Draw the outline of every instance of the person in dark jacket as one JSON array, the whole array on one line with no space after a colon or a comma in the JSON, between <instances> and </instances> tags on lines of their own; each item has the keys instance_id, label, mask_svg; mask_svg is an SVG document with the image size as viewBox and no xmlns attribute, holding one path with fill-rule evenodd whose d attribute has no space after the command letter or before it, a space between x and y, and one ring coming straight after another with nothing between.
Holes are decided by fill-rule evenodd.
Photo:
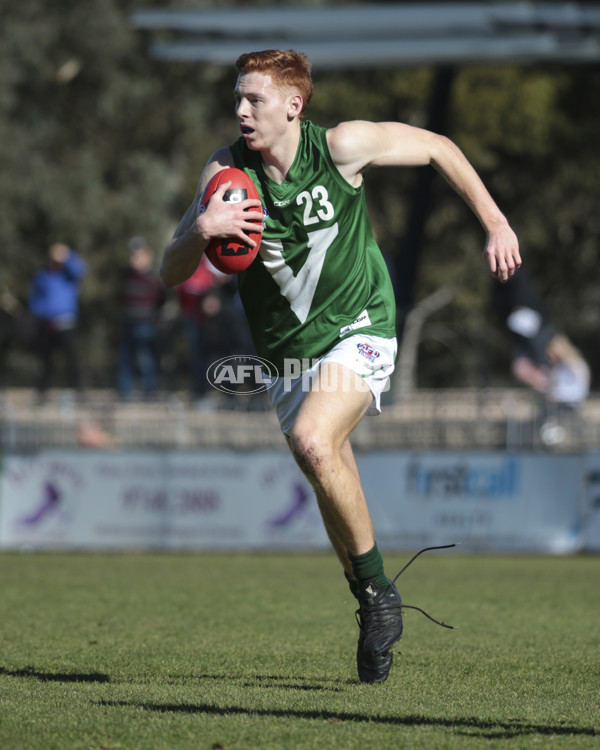
<instances>
[{"instance_id":1,"label":"person in dark jacket","mask_svg":"<svg viewBox=\"0 0 600 750\"><path fill-rule=\"evenodd\" d=\"M63 243L53 243L48 250L48 261L45 267L36 272L32 282L29 297L29 309L36 322L37 336L37 348L41 363L37 384L38 400L44 402L54 374L54 356L57 349L61 349L64 355L67 383L69 388L79 391L81 387L81 377L79 360L76 345L76 334L79 312L80 284L87 272L87 265L78 253Z\"/></svg>"},{"instance_id":2,"label":"person in dark jacket","mask_svg":"<svg viewBox=\"0 0 600 750\"><path fill-rule=\"evenodd\" d=\"M129 242L129 266L123 277L120 292L120 302L122 315L121 336L118 354L117 387L120 398L125 400L130 398L138 373L144 398L149 399L154 395L158 384L159 365L158 344L158 323L159 313L165 301L165 289L153 268L153 250L142 237L134 237Z\"/></svg>"}]
</instances>

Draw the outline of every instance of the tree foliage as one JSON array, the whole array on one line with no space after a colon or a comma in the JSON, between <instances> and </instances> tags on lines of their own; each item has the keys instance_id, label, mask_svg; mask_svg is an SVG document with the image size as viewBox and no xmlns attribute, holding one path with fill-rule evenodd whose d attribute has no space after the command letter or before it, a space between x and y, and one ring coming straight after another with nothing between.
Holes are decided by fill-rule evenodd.
<instances>
[{"instance_id":1,"label":"tree foliage","mask_svg":"<svg viewBox=\"0 0 600 750\"><path fill-rule=\"evenodd\" d=\"M0 31L0 239L4 261L0 286L24 302L32 272L42 263L50 241L66 241L82 252L91 268L83 290L84 327L88 349L86 359L98 382L109 382L116 323L114 299L117 271L125 263L127 239L141 233L160 251L192 197L203 164L214 149L237 138L232 106L233 71L218 66L155 62L146 55L145 35L130 28L128 14L137 7L199 7L197 2L118 0L19 1L6 10ZM600 366L596 343L600 296L597 267L600 226L600 168L596 134L600 104L600 70L594 66L466 66L456 71L445 130L468 155L519 234L525 260L557 324L581 346L594 367ZM485 238L476 220L443 180L435 178L414 294L417 299L450 282L456 291L452 303L428 323L422 348L421 385L471 385L479 382L480 340L485 339L493 351L503 348L497 331L493 330L487 311L489 279L481 254ZM315 72L316 93L309 115L327 126L344 119L399 120L422 126L427 122L432 68L371 71ZM380 243L392 262L401 250L416 171L383 169L367 176L373 221ZM506 372L498 369L493 378L506 380Z\"/></svg>"}]
</instances>

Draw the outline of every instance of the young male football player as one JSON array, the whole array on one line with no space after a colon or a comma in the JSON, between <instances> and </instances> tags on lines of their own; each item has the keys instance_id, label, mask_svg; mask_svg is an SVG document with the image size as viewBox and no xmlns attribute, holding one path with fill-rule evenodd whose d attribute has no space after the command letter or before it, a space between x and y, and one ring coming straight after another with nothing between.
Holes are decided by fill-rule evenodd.
<instances>
[{"instance_id":1,"label":"young male football player","mask_svg":"<svg viewBox=\"0 0 600 750\"><path fill-rule=\"evenodd\" d=\"M280 374L299 374L290 363L311 363L310 372L300 377L281 377L269 391L295 460L313 486L326 530L359 605L360 630L357 653L358 678L369 683L387 680L392 661L391 647L402 635L401 597L387 579L349 437L363 416L380 412L380 397L393 370L396 353L394 295L386 267L371 230L364 196L363 173L368 167L433 165L472 209L487 234L485 252L492 274L501 281L510 278L521 263L517 238L469 162L450 139L397 122L351 121L327 130L303 119L313 91L308 58L297 51L269 50L241 55L236 64L235 109L241 135L236 144L216 150L204 169L194 201L182 219L164 254L161 275L166 286L178 285L194 272L210 239L229 236L244 241L264 217L258 201L248 200L235 204L222 201L228 182L219 188L202 214L197 209L206 184L221 168L243 168L256 185L267 213L257 261L239 275L239 288L258 354L276 365Z\"/></svg>"}]
</instances>

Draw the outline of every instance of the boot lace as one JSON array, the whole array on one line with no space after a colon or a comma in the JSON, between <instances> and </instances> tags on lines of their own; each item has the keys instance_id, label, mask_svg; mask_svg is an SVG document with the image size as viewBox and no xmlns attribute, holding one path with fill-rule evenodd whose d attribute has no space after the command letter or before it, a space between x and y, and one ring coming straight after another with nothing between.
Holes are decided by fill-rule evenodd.
<instances>
[{"instance_id":1,"label":"boot lace","mask_svg":"<svg viewBox=\"0 0 600 750\"><path fill-rule=\"evenodd\" d=\"M390 583L388 589L395 584L398 579L415 560L422 554L428 551L453 548L458 545L454 543L452 544L427 547L422 549L413 556L404 566ZM430 615L422 609L415 606L402 603L401 606L404 609L412 609L417 611L439 626L449 629L459 629L455 626L450 625L442 621L438 620Z\"/></svg>"},{"instance_id":2,"label":"boot lace","mask_svg":"<svg viewBox=\"0 0 600 750\"><path fill-rule=\"evenodd\" d=\"M386 624L388 617L388 610L400 607L403 609L410 609L418 611L431 621L440 626L449 629L459 629L456 627L448 624L433 617L421 608L413 605L409 605L402 603L397 603L390 606L380 606L379 612L373 612L371 615L373 622L374 629L378 629ZM412 557L404 566L389 584L386 590L387 591L395 584L398 579L415 560L422 554L428 551L453 548L458 544L447 544L449 545L434 546L423 548ZM360 608L356 613L357 621L362 630L360 618Z\"/></svg>"}]
</instances>

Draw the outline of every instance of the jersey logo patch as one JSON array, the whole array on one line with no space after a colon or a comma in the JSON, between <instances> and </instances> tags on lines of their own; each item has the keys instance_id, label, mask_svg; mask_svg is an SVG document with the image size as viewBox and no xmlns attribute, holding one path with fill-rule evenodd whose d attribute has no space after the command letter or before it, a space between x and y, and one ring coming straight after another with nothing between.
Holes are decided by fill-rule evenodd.
<instances>
[{"instance_id":1,"label":"jersey logo patch","mask_svg":"<svg viewBox=\"0 0 600 750\"><path fill-rule=\"evenodd\" d=\"M341 328L340 331L340 337L353 330L364 327L370 326L371 324L370 318L367 310L364 310L353 322L348 325Z\"/></svg>"},{"instance_id":2,"label":"jersey logo patch","mask_svg":"<svg viewBox=\"0 0 600 750\"><path fill-rule=\"evenodd\" d=\"M375 349L369 344L365 342L361 342L357 344L358 352L372 363L374 363L380 356L380 352Z\"/></svg>"}]
</instances>

